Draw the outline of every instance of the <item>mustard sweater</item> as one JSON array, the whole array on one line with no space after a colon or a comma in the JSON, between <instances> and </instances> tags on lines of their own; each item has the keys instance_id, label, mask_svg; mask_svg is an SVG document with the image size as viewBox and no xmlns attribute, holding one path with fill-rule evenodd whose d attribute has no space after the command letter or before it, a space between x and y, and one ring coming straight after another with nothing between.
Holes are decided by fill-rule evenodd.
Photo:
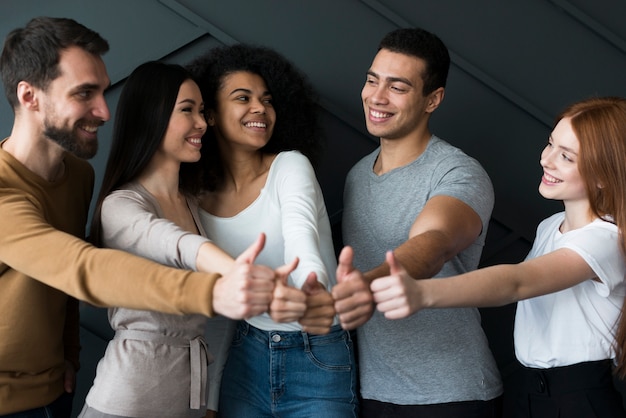
<instances>
[{"instance_id":1,"label":"mustard sweater","mask_svg":"<svg viewBox=\"0 0 626 418\"><path fill-rule=\"evenodd\" d=\"M169 268L118 250L98 249L83 240L94 180L93 170L89 163L70 154L64 157L65 170L61 179L51 183L33 173L0 147L0 415L42 406L54 401L63 391L63 376L66 359L78 367L79 342L78 308L76 298L98 306L112 306L159 311L176 314L201 314L212 316L212 289L219 275L199 273Z\"/></svg>"}]
</instances>

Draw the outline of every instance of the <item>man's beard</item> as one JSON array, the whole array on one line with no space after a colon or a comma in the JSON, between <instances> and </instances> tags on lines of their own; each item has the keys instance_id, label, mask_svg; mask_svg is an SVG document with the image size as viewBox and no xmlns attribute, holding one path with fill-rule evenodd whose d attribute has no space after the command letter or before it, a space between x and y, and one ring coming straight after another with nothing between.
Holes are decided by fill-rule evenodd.
<instances>
[{"instance_id":1,"label":"man's beard","mask_svg":"<svg viewBox=\"0 0 626 418\"><path fill-rule=\"evenodd\" d=\"M57 143L64 149L80 158L89 159L96 155L98 148L98 144L97 140L89 141L81 141L75 131L71 129L60 128L53 126L47 122L44 124L44 135L51 140Z\"/></svg>"}]
</instances>

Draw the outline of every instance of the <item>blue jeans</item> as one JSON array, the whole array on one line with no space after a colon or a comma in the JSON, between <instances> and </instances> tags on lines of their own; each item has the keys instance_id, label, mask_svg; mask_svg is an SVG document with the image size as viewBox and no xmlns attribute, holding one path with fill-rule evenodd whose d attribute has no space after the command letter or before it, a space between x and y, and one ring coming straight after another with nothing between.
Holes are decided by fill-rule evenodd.
<instances>
[{"instance_id":1,"label":"blue jeans","mask_svg":"<svg viewBox=\"0 0 626 418\"><path fill-rule=\"evenodd\" d=\"M73 398L73 394L71 394L64 392L57 400L46 406L25 411L13 413L5 415L0 415L0 418L70 418L71 414Z\"/></svg>"},{"instance_id":2,"label":"blue jeans","mask_svg":"<svg viewBox=\"0 0 626 418\"><path fill-rule=\"evenodd\" d=\"M349 333L335 325L327 335L313 335L298 331L262 331L241 320L237 327L223 375L220 394L219 411L221 418L306 417L345 418L358 416L357 374L353 343Z\"/></svg>"}]
</instances>

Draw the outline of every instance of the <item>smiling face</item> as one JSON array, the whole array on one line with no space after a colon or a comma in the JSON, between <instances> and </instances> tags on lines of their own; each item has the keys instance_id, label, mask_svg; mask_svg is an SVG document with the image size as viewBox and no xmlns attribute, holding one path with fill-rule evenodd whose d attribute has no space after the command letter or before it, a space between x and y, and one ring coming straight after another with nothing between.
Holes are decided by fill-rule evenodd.
<instances>
[{"instance_id":1,"label":"smiling face","mask_svg":"<svg viewBox=\"0 0 626 418\"><path fill-rule=\"evenodd\" d=\"M212 109L209 113L208 122L214 128L218 141L232 148L243 148L255 151L260 149L268 143L271 137L276 119L276 114L272 104L272 97L262 77L254 73L240 71L225 76L217 93L216 109Z\"/></svg>"},{"instance_id":2,"label":"smiling face","mask_svg":"<svg viewBox=\"0 0 626 418\"><path fill-rule=\"evenodd\" d=\"M578 168L580 143L572 128L569 117L559 121L550 135L549 141L542 153L540 163L544 171L539 188L539 191L543 197L556 200L561 200L566 204L581 202L588 205L588 198L584 182Z\"/></svg>"},{"instance_id":3,"label":"smiling face","mask_svg":"<svg viewBox=\"0 0 626 418\"><path fill-rule=\"evenodd\" d=\"M361 94L368 132L382 139L401 139L414 135L426 126L429 115L435 108L432 99L437 94L443 94L443 87L426 96L423 96L423 82L422 75L425 70L425 61L416 57L381 49L375 57L367 74L366 81Z\"/></svg>"},{"instance_id":4,"label":"smiling face","mask_svg":"<svg viewBox=\"0 0 626 418\"><path fill-rule=\"evenodd\" d=\"M44 136L60 145L64 149L82 158L90 158L94 156L98 149L97 134L97 128L111 118L103 93L110 83L104 63L100 57L91 54L77 47L71 47L60 52L60 59L59 64L60 76L53 80L45 91L41 93L41 103L43 119L43 132Z\"/></svg>"},{"instance_id":5,"label":"smiling face","mask_svg":"<svg viewBox=\"0 0 626 418\"><path fill-rule=\"evenodd\" d=\"M181 85L169 122L166 132L157 153L178 163L187 162L195 162L200 159L201 139L206 130L207 125L204 116L204 106L199 88L195 82L191 80L186 80Z\"/></svg>"}]
</instances>

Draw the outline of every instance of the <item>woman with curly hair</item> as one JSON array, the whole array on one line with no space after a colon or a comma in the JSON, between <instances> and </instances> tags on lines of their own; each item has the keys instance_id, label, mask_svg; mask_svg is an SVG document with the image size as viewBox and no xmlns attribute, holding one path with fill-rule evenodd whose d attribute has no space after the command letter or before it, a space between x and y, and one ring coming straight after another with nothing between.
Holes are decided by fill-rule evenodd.
<instances>
[{"instance_id":1,"label":"woman with curly hair","mask_svg":"<svg viewBox=\"0 0 626 418\"><path fill-rule=\"evenodd\" d=\"M341 328L335 315L330 290L335 283L336 261L329 221L322 194L312 164L320 154L320 132L317 121L315 95L306 77L281 55L269 48L240 44L214 49L190 64L189 68L198 81L205 100L209 128L205 136L201 164L203 170L202 183L205 190L201 200L201 221L208 234L222 248L233 255L240 252L244 243L262 231L267 235L266 247L257 260L271 267L297 257L300 263L285 283L277 282L277 292L286 285L301 289L307 297L307 311L298 321L278 324L266 313L238 322L235 331L227 331L224 339L230 346L220 390L219 407L221 417L258 417L269 416L296 417L319 416L321 410L327 417L357 417L356 366L350 333ZM328 318L327 327L319 326L321 317ZM215 370L219 374L219 354Z\"/></svg>"}]
</instances>

